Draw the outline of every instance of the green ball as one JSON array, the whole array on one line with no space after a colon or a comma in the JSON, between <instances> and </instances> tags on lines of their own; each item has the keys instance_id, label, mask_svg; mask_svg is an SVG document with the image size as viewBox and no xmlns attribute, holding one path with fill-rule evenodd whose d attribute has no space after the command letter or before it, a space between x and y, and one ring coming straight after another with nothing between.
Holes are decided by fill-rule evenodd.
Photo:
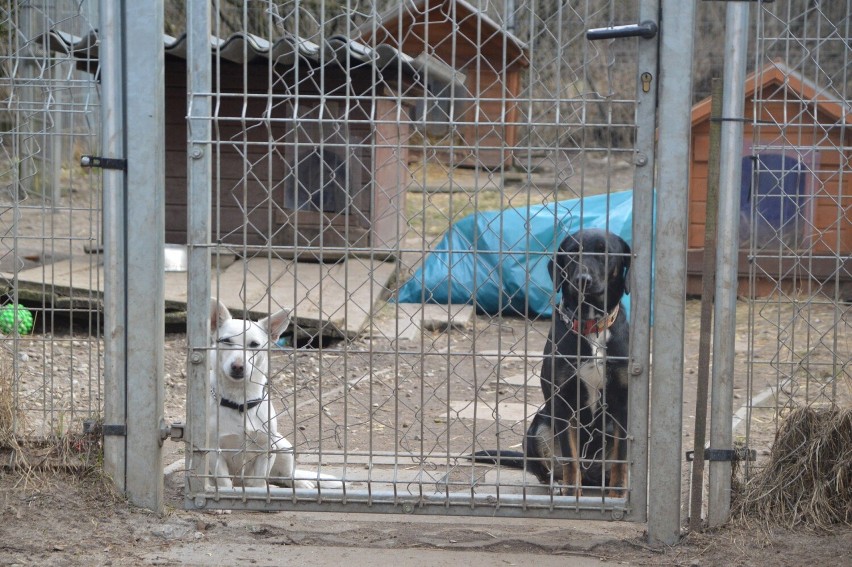
<instances>
[{"instance_id":1,"label":"green ball","mask_svg":"<svg viewBox=\"0 0 852 567\"><path fill-rule=\"evenodd\" d=\"M34 322L33 315L26 307L18 305L11 304L0 308L0 331L4 334L9 334L15 329L16 311L17 313L17 331L19 335L28 334L32 331Z\"/></svg>"}]
</instances>

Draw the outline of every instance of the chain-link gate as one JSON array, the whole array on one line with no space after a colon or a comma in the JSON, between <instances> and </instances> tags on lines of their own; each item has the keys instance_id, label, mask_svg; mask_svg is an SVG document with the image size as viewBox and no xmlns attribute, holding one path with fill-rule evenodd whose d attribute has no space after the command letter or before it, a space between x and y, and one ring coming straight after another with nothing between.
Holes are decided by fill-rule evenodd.
<instances>
[{"instance_id":1,"label":"chain-link gate","mask_svg":"<svg viewBox=\"0 0 852 567\"><path fill-rule=\"evenodd\" d=\"M189 266L210 267L210 278L190 268L187 505L207 508L306 509L645 519L651 215L656 79L655 10L602 2L573 6L558 2L494 4L423 0L403 3L222 4L208 25L206 7L185 15L188 33L166 41L167 155L179 156L190 142L186 169L177 158L167 176L167 242L189 242ZM575 229L595 226L613 231L638 244L630 255L633 292L626 300L634 321L624 355L611 357L629 382L630 399L600 400L589 440L577 453L583 486L567 482L558 470L545 483L508 465L478 462L470 457L479 450L519 451L536 411L545 404L539 380L556 295L547 266L561 240ZM627 423L617 423L607 403L630 404ZM586 38L587 29L633 24L603 32L598 42ZM227 318L259 320L272 314L258 329ZM288 479L292 456L303 480ZM630 473L614 484L613 475L624 464ZM610 251L605 261L614 266L623 257ZM627 449L617 456L607 448L620 444Z\"/></svg>"}]
</instances>

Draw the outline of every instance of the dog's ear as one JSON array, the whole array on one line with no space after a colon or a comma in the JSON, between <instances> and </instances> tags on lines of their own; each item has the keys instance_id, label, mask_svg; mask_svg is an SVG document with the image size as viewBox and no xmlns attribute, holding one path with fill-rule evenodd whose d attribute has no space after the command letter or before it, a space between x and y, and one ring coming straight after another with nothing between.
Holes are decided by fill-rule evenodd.
<instances>
[{"instance_id":1,"label":"dog's ear","mask_svg":"<svg viewBox=\"0 0 852 567\"><path fill-rule=\"evenodd\" d=\"M211 298L210 311L210 328L213 333L223 324L232 318L232 316L226 306L219 300L215 298Z\"/></svg>"},{"instance_id":2,"label":"dog's ear","mask_svg":"<svg viewBox=\"0 0 852 567\"><path fill-rule=\"evenodd\" d=\"M547 268L549 276L554 283L556 282L555 265L554 259L552 258L548 260Z\"/></svg>"},{"instance_id":3,"label":"dog's ear","mask_svg":"<svg viewBox=\"0 0 852 567\"><path fill-rule=\"evenodd\" d=\"M281 335L286 329L290 321L291 315L291 311L287 309L282 309L257 323L266 330L270 337L271 342L277 342Z\"/></svg>"}]
</instances>

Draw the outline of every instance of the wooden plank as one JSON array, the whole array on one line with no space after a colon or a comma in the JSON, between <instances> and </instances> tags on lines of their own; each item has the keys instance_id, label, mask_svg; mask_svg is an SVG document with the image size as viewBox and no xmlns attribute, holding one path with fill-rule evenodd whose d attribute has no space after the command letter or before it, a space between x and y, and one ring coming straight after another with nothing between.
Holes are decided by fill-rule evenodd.
<instances>
[{"instance_id":1,"label":"wooden plank","mask_svg":"<svg viewBox=\"0 0 852 567\"><path fill-rule=\"evenodd\" d=\"M365 258L347 258L334 264L275 259L257 256L230 264L212 277L212 290L231 310L240 311L247 306L252 316L258 317L268 313L270 300L273 309L280 306L294 309L296 332L304 336L316 334L341 338L354 338L365 328L376 302L386 298L386 286L396 269L395 263L375 261ZM51 264L47 268L40 266L21 271L17 276L20 287L53 295L51 304L60 303L63 298L88 297L94 292L96 301L104 289L102 267L91 261L91 257L76 257ZM187 272L165 272L165 287L166 311L185 312L187 297ZM0 274L11 281L13 274Z\"/></svg>"}]
</instances>

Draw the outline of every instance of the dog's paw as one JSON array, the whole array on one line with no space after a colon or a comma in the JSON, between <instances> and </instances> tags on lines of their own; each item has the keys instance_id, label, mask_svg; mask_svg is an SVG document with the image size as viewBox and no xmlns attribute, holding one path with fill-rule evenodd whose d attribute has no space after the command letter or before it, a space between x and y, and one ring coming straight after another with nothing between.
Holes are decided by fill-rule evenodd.
<instances>
[{"instance_id":1,"label":"dog's paw","mask_svg":"<svg viewBox=\"0 0 852 567\"><path fill-rule=\"evenodd\" d=\"M293 488L298 489L304 489L315 490L317 485L313 481L305 480L295 480L293 484Z\"/></svg>"},{"instance_id":2,"label":"dog's paw","mask_svg":"<svg viewBox=\"0 0 852 567\"><path fill-rule=\"evenodd\" d=\"M216 509L214 510L206 510L205 512L209 514L216 515L229 515L233 512L230 510L224 510Z\"/></svg>"}]
</instances>

